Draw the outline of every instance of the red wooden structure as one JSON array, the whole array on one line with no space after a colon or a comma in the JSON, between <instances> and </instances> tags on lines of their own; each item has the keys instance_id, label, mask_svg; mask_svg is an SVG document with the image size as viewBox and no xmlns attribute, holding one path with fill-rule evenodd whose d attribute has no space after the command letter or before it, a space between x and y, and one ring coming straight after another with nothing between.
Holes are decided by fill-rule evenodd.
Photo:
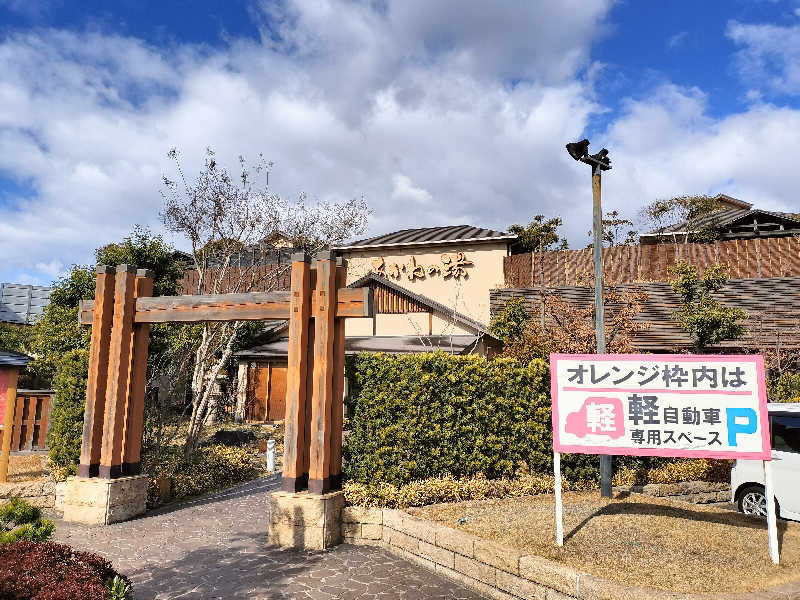
<instances>
[{"instance_id":1,"label":"red wooden structure","mask_svg":"<svg viewBox=\"0 0 800 600\"><path fill-rule=\"evenodd\" d=\"M152 273L125 265L97 268L95 302L83 302L80 312L80 322L92 325L91 348L79 476L109 478L139 474L147 359L150 323L289 319L289 347L287 376L283 486L285 490L299 491L307 487L310 493L320 494L339 487L341 480L342 404L344 384L344 319L348 317L367 317L373 314L372 291L368 288L345 288L346 266L329 252L319 253L313 269L304 253L293 256L290 291L194 296L152 297Z\"/></svg>"}]
</instances>

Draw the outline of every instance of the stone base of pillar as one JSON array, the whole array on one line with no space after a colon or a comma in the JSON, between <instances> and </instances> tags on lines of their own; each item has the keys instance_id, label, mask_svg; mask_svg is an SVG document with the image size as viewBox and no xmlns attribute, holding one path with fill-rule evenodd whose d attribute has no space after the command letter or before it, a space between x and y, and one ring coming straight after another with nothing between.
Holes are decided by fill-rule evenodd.
<instances>
[{"instance_id":1,"label":"stone base of pillar","mask_svg":"<svg viewBox=\"0 0 800 600\"><path fill-rule=\"evenodd\" d=\"M294 493L283 491L278 491L270 494L268 498L269 530L269 543L280 546L311 550L323 550L342 543L342 510L344 506L344 493L339 491L318 495L305 492Z\"/></svg>"},{"instance_id":2,"label":"stone base of pillar","mask_svg":"<svg viewBox=\"0 0 800 600\"><path fill-rule=\"evenodd\" d=\"M106 525L131 519L144 513L146 509L147 491L150 478L146 474L112 479L74 477L67 479L63 507L65 521L77 522L93 525Z\"/></svg>"}]
</instances>

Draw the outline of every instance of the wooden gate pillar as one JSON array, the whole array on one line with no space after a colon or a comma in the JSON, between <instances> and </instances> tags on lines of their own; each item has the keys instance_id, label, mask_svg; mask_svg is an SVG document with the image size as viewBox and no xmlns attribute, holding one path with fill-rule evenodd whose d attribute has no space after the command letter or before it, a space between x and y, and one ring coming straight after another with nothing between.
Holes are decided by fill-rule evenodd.
<instances>
[{"instance_id":1,"label":"wooden gate pillar","mask_svg":"<svg viewBox=\"0 0 800 600\"><path fill-rule=\"evenodd\" d=\"M310 493L322 494L330 490L331 443L333 392L335 314L337 305L337 268L332 252L319 252L316 264L317 277L316 286L314 355L309 478L308 488Z\"/></svg>"},{"instance_id":2,"label":"wooden gate pillar","mask_svg":"<svg viewBox=\"0 0 800 600\"><path fill-rule=\"evenodd\" d=\"M139 475L141 471L140 459L143 429L150 324L140 323L133 326L133 335L131 357L130 380L124 426L122 455L121 459L122 475ZM135 298L152 297L154 272L144 269L139 269L136 273L135 287L134 294Z\"/></svg>"},{"instance_id":3,"label":"wooden gate pillar","mask_svg":"<svg viewBox=\"0 0 800 600\"><path fill-rule=\"evenodd\" d=\"M308 476L308 467L304 459L308 443L306 437L306 407L308 392L307 380L308 368L308 347L311 312L311 271L307 256L303 252L292 255L290 301L287 384L285 414L285 436L282 486L285 491L296 492L306 487Z\"/></svg>"},{"instance_id":4,"label":"wooden gate pillar","mask_svg":"<svg viewBox=\"0 0 800 600\"><path fill-rule=\"evenodd\" d=\"M94 308L92 323L88 377L81 452L78 473L80 477L96 477L99 471L105 407L108 372L109 348L111 336L114 295L114 268L109 266L98 266L96 272L96 282Z\"/></svg>"},{"instance_id":5,"label":"wooden gate pillar","mask_svg":"<svg viewBox=\"0 0 800 600\"><path fill-rule=\"evenodd\" d=\"M111 335L108 362L108 380L100 459L99 476L103 478L113 478L123 475L121 466L124 424L128 394L133 342L133 326L136 303L134 294L136 269L128 265L120 265L116 268L113 323Z\"/></svg>"},{"instance_id":6,"label":"wooden gate pillar","mask_svg":"<svg viewBox=\"0 0 800 600\"><path fill-rule=\"evenodd\" d=\"M336 318L334 325L333 348L333 381L331 414L330 463L330 489L335 490L341 489L342 455L343 405L345 358L345 318ZM336 261L337 269L336 290L346 288L347 272L346 262L339 256Z\"/></svg>"}]
</instances>

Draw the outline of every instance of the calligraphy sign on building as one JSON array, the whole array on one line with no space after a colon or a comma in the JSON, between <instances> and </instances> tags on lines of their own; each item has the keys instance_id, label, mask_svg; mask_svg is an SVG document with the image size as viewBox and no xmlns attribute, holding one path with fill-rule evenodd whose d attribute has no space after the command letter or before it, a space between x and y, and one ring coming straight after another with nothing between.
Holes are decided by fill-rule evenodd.
<instances>
[{"instance_id":1,"label":"calligraphy sign on building","mask_svg":"<svg viewBox=\"0 0 800 600\"><path fill-rule=\"evenodd\" d=\"M555 452L576 453L771 460L763 357L747 355L575 355L553 354L551 358L553 440Z\"/></svg>"},{"instance_id":2,"label":"calligraphy sign on building","mask_svg":"<svg viewBox=\"0 0 800 600\"><path fill-rule=\"evenodd\" d=\"M440 275L446 278L452 277L455 279L468 278L467 268L473 265L472 261L468 260L463 252L459 252L452 254L443 253L439 256L439 263L424 264L417 264L415 256L409 256L405 263L386 263L383 257L378 257L372 260L372 268L376 274L394 279L400 279L404 274L410 281Z\"/></svg>"}]
</instances>

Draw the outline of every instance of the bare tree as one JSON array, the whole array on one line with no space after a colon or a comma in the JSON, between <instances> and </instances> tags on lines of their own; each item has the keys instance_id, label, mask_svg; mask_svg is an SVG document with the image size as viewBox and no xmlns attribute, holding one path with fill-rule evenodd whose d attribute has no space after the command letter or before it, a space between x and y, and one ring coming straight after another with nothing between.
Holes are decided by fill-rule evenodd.
<instances>
[{"instance_id":1,"label":"bare tree","mask_svg":"<svg viewBox=\"0 0 800 600\"><path fill-rule=\"evenodd\" d=\"M593 304L582 306L559 297L553 292L548 300L548 312L544 327L539 319L529 318L520 336L507 342L504 354L528 362L534 358L547 358L552 352L581 354L594 352L596 348ZM608 353L632 353L635 336L649 328L649 324L640 321L637 317L642 311L648 296L644 291L636 288L622 289L610 285L603 296L606 316L605 326Z\"/></svg>"},{"instance_id":2,"label":"bare tree","mask_svg":"<svg viewBox=\"0 0 800 600\"><path fill-rule=\"evenodd\" d=\"M286 201L268 190L268 174L272 165L260 155L254 167L250 168L243 157L239 157L239 170L235 178L217 162L213 150L207 149L204 165L195 181L187 180L177 150L173 149L167 155L175 164L177 179L164 177L162 194L165 203L161 218L168 230L185 236L190 244L196 272L196 285L188 292L199 294L238 293L279 290L290 268L287 261L280 261L280 248L286 244L312 253L327 245L338 243L365 230L369 211L363 198L336 203L316 203L310 206L303 194L295 201ZM185 448L187 455L197 449L203 425L212 422L217 412L214 388L223 368L230 359L243 321L204 324L194 357L191 381L192 398L190 419Z\"/></svg>"}]
</instances>

